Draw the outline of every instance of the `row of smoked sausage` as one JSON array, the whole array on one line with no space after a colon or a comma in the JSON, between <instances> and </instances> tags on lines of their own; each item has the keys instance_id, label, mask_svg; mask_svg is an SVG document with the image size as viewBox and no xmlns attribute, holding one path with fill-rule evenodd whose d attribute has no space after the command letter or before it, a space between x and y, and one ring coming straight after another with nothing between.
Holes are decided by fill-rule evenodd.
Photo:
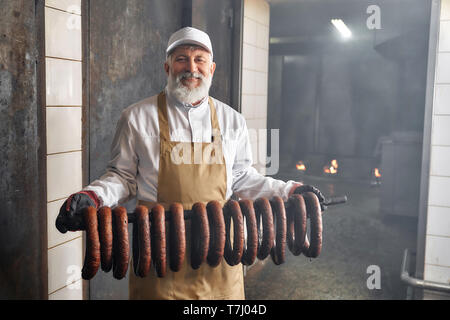
<instances>
[{"instance_id":1,"label":"row of smoked sausage","mask_svg":"<svg viewBox=\"0 0 450 320\"><path fill-rule=\"evenodd\" d=\"M134 212L132 235L132 257L134 273L138 276L146 278L153 264L157 277L165 277L168 267L174 272L179 271L186 257L186 251L189 255L190 266L196 270L205 262L212 267L218 266L223 258L231 266L239 264L250 265L254 263L256 258L263 260L270 256L275 264L282 264L285 260L286 245L295 256L302 254L315 259L320 253L322 245L322 218L319 200L314 193L307 192L302 194L293 194L286 203L278 196L271 199L261 198L254 201L246 200L228 200L223 208L218 201L211 201L206 204L199 202L194 204L190 213L190 250L187 250L185 213L181 204L173 203L167 213L162 205L157 204L150 210L144 206L137 206ZM84 228L86 232L86 249L81 278L88 280L94 277L100 267L105 272L113 271L113 278L120 279L126 276L130 258L130 248L128 230L128 215L125 207L102 207L98 210L92 207L83 209ZM307 218L310 218L310 242L307 235ZM166 220L170 221L166 229Z\"/></svg>"}]
</instances>

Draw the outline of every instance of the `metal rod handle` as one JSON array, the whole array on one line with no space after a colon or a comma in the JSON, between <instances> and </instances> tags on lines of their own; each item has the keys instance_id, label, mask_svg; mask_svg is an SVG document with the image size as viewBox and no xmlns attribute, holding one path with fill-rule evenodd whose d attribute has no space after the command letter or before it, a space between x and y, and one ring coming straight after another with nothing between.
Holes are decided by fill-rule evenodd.
<instances>
[{"instance_id":1,"label":"metal rod handle","mask_svg":"<svg viewBox=\"0 0 450 320\"><path fill-rule=\"evenodd\" d=\"M405 249L404 252L402 264L401 269L401 280L410 286L415 287L449 293L450 291L450 285L441 283L424 280L412 277L409 273L409 262L410 258L408 249Z\"/></svg>"}]
</instances>

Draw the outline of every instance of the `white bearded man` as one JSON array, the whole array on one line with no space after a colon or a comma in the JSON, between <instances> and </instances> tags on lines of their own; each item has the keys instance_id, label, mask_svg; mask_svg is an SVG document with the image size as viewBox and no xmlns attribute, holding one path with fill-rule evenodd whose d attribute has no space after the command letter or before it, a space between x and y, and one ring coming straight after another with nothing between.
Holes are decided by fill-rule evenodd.
<instances>
[{"instance_id":1,"label":"white bearded man","mask_svg":"<svg viewBox=\"0 0 450 320\"><path fill-rule=\"evenodd\" d=\"M111 159L104 175L68 198L61 208L56 224L61 233L71 229L61 223L63 217L72 216L86 206L100 207L104 206L115 207L136 197L139 204L151 209L160 203L167 211L172 203L181 203L185 210L190 210L195 202L219 201L222 205L234 194L238 197L252 200L262 197L280 196L284 201L293 193L306 186L294 181L285 182L261 175L252 166L252 158L248 132L244 117L226 104L208 95L216 66L213 60L213 51L209 36L204 31L188 27L176 31L169 39L164 66L168 79L166 89L159 94L138 102L124 109L118 122L111 148ZM161 278L161 266L152 265L147 277L139 277L130 271L130 299L245 299L242 264L230 266L222 259L215 267L205 263L192 269L190 258L190 226L186 220L186 256L178 271L168 270ZM174 161L174 152L180 145L186 150L199 146L204 155L209 150L215 150L214 161L201 162ZM317 189L311 187L306 191L314 191L323 202L323 197Z\"/></svg>"}]
</instances>

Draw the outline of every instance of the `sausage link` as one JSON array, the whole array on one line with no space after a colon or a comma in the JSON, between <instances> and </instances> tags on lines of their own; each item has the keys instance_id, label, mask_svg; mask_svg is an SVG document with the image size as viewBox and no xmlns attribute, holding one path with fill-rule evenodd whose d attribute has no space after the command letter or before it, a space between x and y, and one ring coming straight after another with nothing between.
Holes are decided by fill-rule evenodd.
<instances>
[{"instance_id":1,"label":"sausage link","mask_svg":"<svg viewBox=\"0 0 450 320\"><path fill-rule=\"evenodd\" d=\"M145 277L148 273L150 268L151 260L151 249L150 230L149 211L147 207L143 206L137 206L134 211L135 219L133 226L133 264L135 275L141 277Z\"/></svg>"},{"instance_id":2,"label":"sausage link","mask_svg":"<svg viewBox=\"0 0 450 320\"><path fill-rule=\"evenodd\" d=\"M206 261L208 253L210 237L210 231L208 221L207 212L205 204L199 202L194 204L192 208L191 225L191 267L194 269L198 269L202 263Z\"/></svg>"},{"instance_id":3,"label":"sausage link","mask_svg":"<svg viewBox=\"0 0 450 320\"><path fill-rule=\"evenodd\" d=\"M241 261L243 265L249 265L253 264L256 258L258 245L258 234L256 220L255 212L252 201L244 199L239 201L240 208L245 220L246 227L247 233L246 245L244 245L244 249Z\"/></svg>"},{"instance_id":4,"label":"sausage link","mask_svg":"<svg viewBox=\"0 0 450 320\"><path fill-rule=\"evenodd\" d=\"M170 246L169 250L170 254L170 269L175 272L179 271L183 263L185 258L186 246L185 229L184 212L182 204L178 203L173 203L170 208L171 219L170 224Z\"/></svg>"},{"instance_id":5,"label":"sausage link","mask_svg":"<svg viewBox=\"0 0 450 320\"><path fill-rule=\"evenodd\" d=\"M302 251L306 257L315 258L320 254L322 246L322 220L320 203L316 195L312 192L308 192L303 195L307 209L307 213L310 218L310 224L311 230L310 232L311 242L310 244L306 237L305 242Z\"/></svg>"},{"instance_id":6,"label":"sausage link","mask_svg":"<svg viewBox=\"0 0 450 320\"><path fill-rule=\"evenodd\" d=\"M101 269L106 272L110 271L112 267L113 244L112 215L111 209L108 207L101 207L98 212L98 224L100 243L101 265Z\"/></svg>"},{"instance_id":7,"label":"sausage link","mask_svg":"<svg viewBox=\"0 0 450 320\"><path fill-rule=\"evenodd\" d=\"M263 260L269 255L273 245L274 240L274 236L273 217L271 208L269 200L266 198L258 198L254 203L257 224L258 236L258 245L257 256L259 260ZM261 219L262 217L262 231L260 225Z\"/></svg>"},{"instance_id":8,"label":"sausage link","mask_svg":"<svg viewBox=\"0 0 450 320\"><path fill-rule=\"evenodd\" d=\"M128 221L127 212L124 207L117 207L113 209L113 222L114 228L113 235L113 277L117 279L122 279L126 274L128 269L129 257L129 251L128 228Z\"/></svg>"},{"instance_id":9,"label":"sausage link","mask_svg":"<svg viewBox=\"0 0 450 320\"><path fill-rule=\"evenodd\" d=\"M284 203L282 197L276 196L270 201L275 222L276 230L276 236L275 241L270 253L273 261L277 266L285 262L286 233L286 215Z\"/></svg>"},{"instance_id":10,"label":"sausage link","mask_svg":"<svg viewBox=\"0 0 450 320\"><path fill-rule=\"evenodd\" d=\"M300 194L294 194L288 199L287 222L287 239L288 247L294 256L300 255L306 238L306 234L307 216L305 202L303 196Z\"/></svg>"},{"instance_id":11,"label":"sausage link","mask_svg":"<svg viewBox=\"0 0 450 320\"><path fill-rule=\"evenodd\" d=\"M226 239L225 244L224 253L224 257L227 263L231 266L238 265L241 261L243 252L244 240L244 233L243 218L241 210L238 202L234 200L229 200L225 205L223 209L225 224ZM231 236L230 232L231 218L233 221L233 246L231 246Z\"/></svg>"},{"instance_id":12,"label":"sausage link","mask_svg":"<svg viewBox=\"0 0 450 320\"><path fill-rule=\"evenodd\" d=\"M207 205L207 210L210 233L210 244L207 257L207 263L212 267L217 267L222 260L224 252L225 242L226 237L225 234L225 225L222 208L218 201L210 201Z\"/></svg>"},{"instance_id":13,"label":"sausage link","mask_svg":"<svg viewBox=\"0 0 450 320\"><path fill-rule=\"evenodd\" d=\"M151 232L152 258L156 271L158 277L164 277L166 273L166 245L165 222L165 215L164 206L158 204L152 208L151 215Z\"/></svg>"},{"instance_id":14,"label":"sausage link","mask_svg":"<svg viewBox=\"0 0 450 320\"><path fill-rule=\"evenodd\" d=\"M83 266L82 271L82 279L88 280L95 276L97 272L100 265L100 244L98 230L97 212L96 208L92 207L88 207L83 209L83 218L85 226L86 232L86 242L85 257Z\"/></svg>"}]
</instances>

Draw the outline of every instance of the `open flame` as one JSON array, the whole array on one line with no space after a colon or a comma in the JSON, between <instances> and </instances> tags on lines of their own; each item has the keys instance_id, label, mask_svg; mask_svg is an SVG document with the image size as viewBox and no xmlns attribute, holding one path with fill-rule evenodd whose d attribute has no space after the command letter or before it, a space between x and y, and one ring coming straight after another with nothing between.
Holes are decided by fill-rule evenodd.
<instances>
[{"instance_id":1,"label":"open flame","mask_svg":"<svg viewBox=\"0 0 450 320\"><path fill-rule=\"evenodd\" d=\"M381 174L379 169L377 168L375 168L374 171L374 176L377 178L381 178Z\"/></svg>"},{"instance_id":2,"label":"open flame","mask_svg":"<svg viewBox=\"0 0 450 320\"><path fill-rule=\"evenodd\" d=\"M379 168L374 168L372 171L372 175L370 184L372 185L370 186L377 186L381 185L381 172Z\"/></svg>"},{"instance_id":3,"label":"open flame","mask_svg":"<svg viewBox=\"0 0 450 320\"><path fill-rule=\"evenodd\" d=\"M339 166L337 161L336 159L332 159L330 163L325 166L324 165L323 171L328 174L336 174L338 170L337 170Z\"/></svg>"},{"instance_id":4,"label":"open flame","mask_svg":"<svg viewBox=\"0 0 450 320\"><path fill-rule=\"evenodd\" d=\"M296 169L301 171L305 171L306 170L306 166L305 165L302 161L298 161L296 165Z\"/></svg>"}]
</instances>

